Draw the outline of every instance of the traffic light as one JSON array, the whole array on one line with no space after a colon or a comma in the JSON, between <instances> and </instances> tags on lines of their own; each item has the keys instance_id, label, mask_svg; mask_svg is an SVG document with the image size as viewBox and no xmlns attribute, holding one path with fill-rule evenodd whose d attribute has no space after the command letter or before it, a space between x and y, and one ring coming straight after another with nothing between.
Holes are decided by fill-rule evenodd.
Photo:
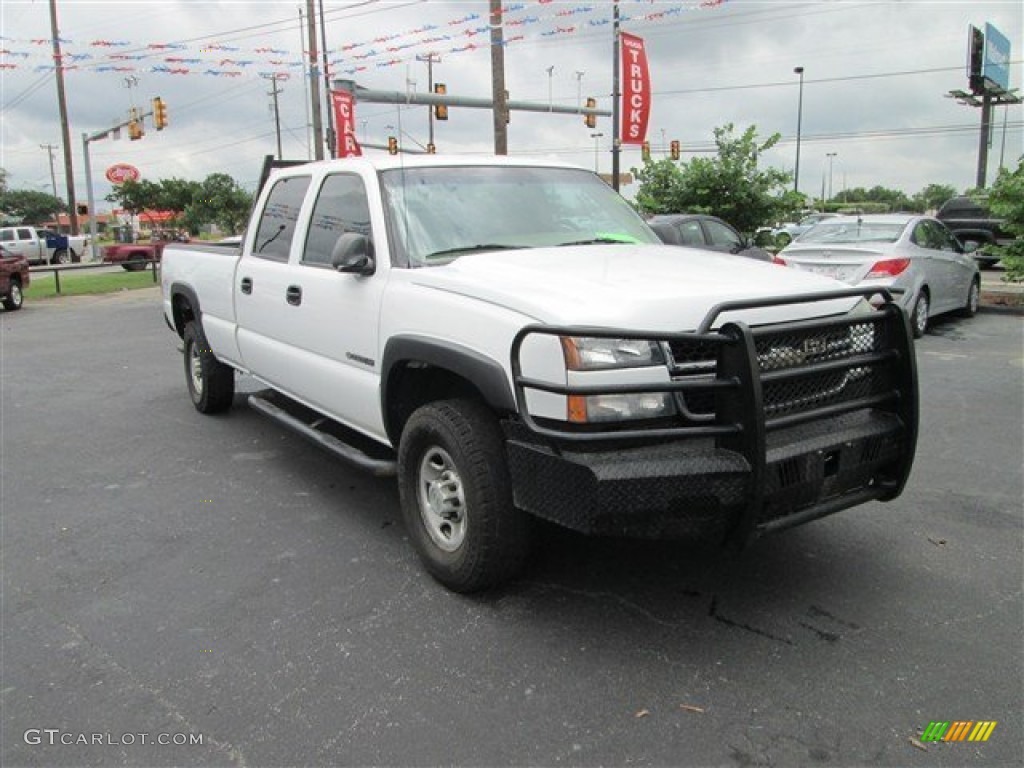
<instances>
[{"instance_id":1,"label":"traffic light","mask_svg":"<svg viewBox=\"0 0 1024 768\"><path fill-rule=\"evenodd\" d=\"M436 120L443 121L448 120L448 108L446 104L434 104L434 116ZM436 83L434 86L434 94L446 94L446 86L442 83Z\"/></svg>"},{"instance_id":2,"label":"traffic light","mask_svg":"<svg viewBox=\"0 0 1024 768\"><path fill-rule=\"evenodd\" d=\"M128 125L129 137L131 141L139 140L143 138L144 134L144 130L142 121L139 118L137 109L133 107L130 112L130 117Z\"/></svg>"},{"instance_id":3,"label":"traffic light","mask_svg":"<svg viewBox=\"0 0 1024 768\"><path fill-rule=\"evenodd\" d=\"M77 214L83 216L88 215L88 204L76 204L76 210Z\"/></svg>"},{"instance_id":4,"label":"traffic light","mask_svg":"<svg viewBox=\"0 0 1024 768\"><path fill-rule=\"evenodd\" d=\"M393 136L388 136L388 150L389 154L393 155L397 155L399 151L398 143L397 138Z\"/></svg>"},{"instance_id":5,"label":"traffic light","mask_svg":"<svg viewBox=\"0 0 1024 768\"><path fill-rule=\"evenodd\" d=\"M593 114L586 114L584 118L585 126L588 128L596 128L596 122L597 116ZM586 100L586 108L596 108L597 103L595 98L589 96Z\"/></svg>"},{"instance_id":6,"label":"traffic light","mask_svg":"<svg viewBox=\"0 0 1024 768\"><path fill-rule=\"evenodd\" d=\"M642 161L646 162L650 161L651 157L651 151L650 142L645 140L642 144Z\"/></svg>"},{"instance_id":7,"label":"traffic light","mask_svg":"<svg viewBox=\"0 0 1024 768\"><path fill-rule=\"evenodd\" d=\"M670 143L670 155L672 160L680 160L680 142L677 140L672 140Z\"/></svg>"},{"instance_id":8,"label":"traffic light","mask_svg":"<svg viewBox=\"0 0 1024 768\"><path fill-rule=\"evenodd\" d=\"M436 147L434 143L430 141L427 145L427 153L430 154L436 154Z\"/></svg>"},{"instance_id":9,"label":"traffic light","mask_svg":"<svg viewBox=\"0 0 1024 768\"><path fill-rule=\"evenodd\" d=\"M152 99L152 108L154 119L154 127L159 131L166 127L168 122L166 105L160 97L156 97Z\"/></svg>"}]
</instances>

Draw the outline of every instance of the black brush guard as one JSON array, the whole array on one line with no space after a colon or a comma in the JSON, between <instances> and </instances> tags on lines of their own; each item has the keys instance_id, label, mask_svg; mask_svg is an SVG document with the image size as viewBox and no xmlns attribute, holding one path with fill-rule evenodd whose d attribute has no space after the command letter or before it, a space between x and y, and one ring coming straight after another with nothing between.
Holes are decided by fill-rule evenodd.
<instances>
[{"instance_id":1,"label":"black brush guard","mask_svg":"<svg viewBox=\"0 0 1024 768\"><path fill-rule=\"evenodd\" d=\"M911 470L917 439L918 415L916 367L909 319L887 290L850 289L837 292L721 303L710 310L695 332L671 333L588 327L526 326L515 336L510 357L519 418L504 422L516 503L530 512L584 532L649 536L714 536L742 546L760 534L798 525L871 500L889 501L901 493ZM659 341L671 354L669 383L567 386L524 377L520 357L523 341L533 334ZM603 427L534 418L527 406L528 390L579 396L672 392L679 414L672 422L653 426ZM711 330L718 318L726 312L874 295L885 301L875 312L845 315L752 328L740 321ZM710 375L690 376L678 358L689 350L715 364Z\"/></svg>"}]
</instances>

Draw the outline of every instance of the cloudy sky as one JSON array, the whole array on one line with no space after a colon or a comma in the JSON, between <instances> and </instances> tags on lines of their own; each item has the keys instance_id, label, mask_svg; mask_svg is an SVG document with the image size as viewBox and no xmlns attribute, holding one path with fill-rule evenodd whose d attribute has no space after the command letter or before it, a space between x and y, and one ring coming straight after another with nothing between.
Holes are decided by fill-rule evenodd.
<instances>
[{"instance_id":1,"label":"cloudy sky","mask_svg":"<svg viewBox=\"0 0 1024 768\"><path fill-rule=\"evenodd\" d=\"M949 90L966 88L965 63L968 25L994 24L1011 42L1010 88L1020 88L1024 22L1020 0L983 2L826 0L620 0L623 29L646 40L654 95L648 136L657 155L675 138L686 153L708 151L714 127L732 122L741 130L755 124L761 137L777 132L783 137L761 162L793 171L796 149L799 80L793 67L804 66L800 189L819 196L832 152L832 188L881 185L914 193L930 183L973 187L976 173L980 112L944 96ZM148 109L153 95L167 102L171 126L158 133L149 124L143 141L91 141L90 150L97 199L110 191L102 172L116 161L136 165L145 178L203 178L213 172L229 173L245 187L254 187L263 156L276 150L270 75L278 75L282 145L286 158L309 158L308 82L303 75L302 1L210 2L199 0L136 0L129 2L56 0L64 56L77 198L86 198L82 139L125 120L132 104ZM323 0L328 56L335 74L370 88L395 91L427 90L427 64L416 59L435 52L434 79L459 96L490 97L487 0ZM611 1L508 0L506 4L506 80L511 99L573 106L590 95L610 109L612 84ZM58 194L65 197L60 125L51 47L49 0L3 0L2 13L2 165L12 187L51 191L47 145L54 145ZM609 171L610 118L599 118L596 140L578 116L515 112L509 129L511 154L547 156ZM381 144L393 133L409 146L427 143L427 108L361 103L357 105L357 137ZM434 124L438 151L488 153L493 147L491 117L485 110L451 109L448 122ZM1002 155L1011 166L1024 149L1022 108L997 109L990 153L990 182ZM626 148L621 169L640 164L638 149Z\"/></svg>"}]
</instances>

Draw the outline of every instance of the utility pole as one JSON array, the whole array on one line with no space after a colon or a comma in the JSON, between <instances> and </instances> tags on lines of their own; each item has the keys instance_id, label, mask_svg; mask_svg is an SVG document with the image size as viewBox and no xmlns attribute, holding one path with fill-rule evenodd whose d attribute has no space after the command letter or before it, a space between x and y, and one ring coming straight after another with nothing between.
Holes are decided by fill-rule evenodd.
<instances>
[{"instance_id":1,"label":"utility pole","mask_svg":"<svg viewBox=\"0 0 1024 768\"><path fill-rule=\"evenodd\" d=\"M327 121L328 125L326 141L331 159L336 156L337 136L334 124L333 111L333 102L330 95L330 78L326 37L326 28L324 14L323 0L318 0L320 21L321 41L322 65L325 88L325 93L327 97Z\"/></svg>"},{"instance_id":2,"label":"utility pole","mask_svg":"<svg viewBox=\"0 0 1024 768\"><path fill-rule=\"evenodd\" d=\"M615 0L613 7L613 70L612 109L612 187L615 191L619 191L619 154L620 150L619 143L620 102L621 98L620 89L620 25L619 2Z\"/></svg>"},{"instance_id":3,"label":"utility pole","mask_svg":"<svg viewBox=\"0 0 1024 768\"><path fill-rule=\"evenodd\" d=\"M799 76L798 115L796 140L796 153L794 177L794 191L799 192L800 153L801 145L802 111L803 84L804 82L804 66L799 66L794 68L793 72Z\"/></svg>"},{"instance_id":4,"label":"utility pole","mask_svg":"<svg viewBox=\"0 0 1024 768\"><path fill-rule=\"evenodd\" d=\"M434 85L432 71L433 63L441 63L441 57L433 51L428 53L415 56L417 61L428 63L428 93L433 93ZM434 144L434 111L433 107L428 107L428 144Z\"/></svg>"},{"instance_id":5,"label":"utility pole","mask_svg":"<svg viewBox=\"0 0 1024 768\"><path fill-rule=\"evenodd\" d=\"M310 94L312 110L314 150L314 158L319 161L324 159L324 141L322 123L320 90L319 86L320 82L318 73L315 4L315 0L307 0L308 43L309 49L309 66Z\"/></svg>"},{"instance_id":6,"label":"utility pole","mask_svg":"<svg viewBox=\"0 0 1024 768\"><path fill-rule=\"evenodd\" d=\"M272 91L267 94L273 97L273 105L276 134L277 156L279 160L283 160L282 152L281 133L279 113L279 106L278 95L282 91L277 87L278 75L275 73L268 78L272 83Z\"/></svg>"},{"instance_id":7,"label":"utility pole","mask_svg":"<svg viewBox=\"0 0 1024 768\"><path fill-rule=\"evenodd\" d=\"M71 148L70 126L68 116L63 75L63 67L57 16L56 0L49 0L53 54L55 69L59 110L61 123L67 194L70 231L71 235L79 235L79 228L74 183L74 177Z\"/></svg>"},{"instance_id":8,"label":"utility pole","mask_svg":"<svg viewBox=\"0 0 1024 768\"><path fill-rule=\"evenodd\" d=\"M53 150L57 148L57 145L47 144L39 144L40 148L46 150L48 153L51 181L52 195L57 198L56 182L54 160ZM55 210L54 213L54 220L59 228L59 211Z\"/></svg>"},{"instance_id":9,"label":"utility pole","mask_svg":"<svg viewBox=\"0 0 1024 768\"><path fill-rule=\"evenodd\" d=\"M490 0L490 13L492 84L493 119L495 155L508 155L508 132L507 125L508 113L505 86L502 0Z\"/></svg>"}]
</instances>

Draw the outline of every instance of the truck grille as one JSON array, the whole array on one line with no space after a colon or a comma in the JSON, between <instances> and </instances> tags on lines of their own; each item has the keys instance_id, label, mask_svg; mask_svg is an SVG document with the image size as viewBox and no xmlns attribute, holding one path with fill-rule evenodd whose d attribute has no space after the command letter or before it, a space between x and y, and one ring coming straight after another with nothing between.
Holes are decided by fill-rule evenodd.
<instances>
[{"instance_id":1,"label":"truck grille","mask_svg":"<svg viewBox=\"0 0 1024 768\"><path fill-rule=\"evenodd\" d=\"M758 368L761 378L766 418L796 414L830 405L846 403L886 392L893 386L885 366L877 360L866 360L864 365L851 367L848 362L862 356L868 357L892 348L893 340L889 338L889 325L872 322L862 322L774 331L770 328L753 329ZM700 342L672 341L667 344L670 370L674 381L711 381L716 375L719 344ZM678 392L677 400L684 415L699 421L712 420L716 413L714 392L697 390Z\"/></svg>"}]
</instances>

